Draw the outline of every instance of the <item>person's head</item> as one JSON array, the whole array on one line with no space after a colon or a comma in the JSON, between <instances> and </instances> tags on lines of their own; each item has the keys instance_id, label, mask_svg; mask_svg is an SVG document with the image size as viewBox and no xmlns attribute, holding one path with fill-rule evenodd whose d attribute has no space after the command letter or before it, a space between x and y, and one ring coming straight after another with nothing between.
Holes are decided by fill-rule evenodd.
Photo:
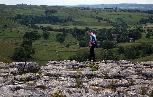
<instances>
[{"instance_id":1,"label":"person's head","mask_svg":"<svg viewBox=\"0 0 153 97\"><path fill-rule=\"evenodd\" d=\"M94 30L90 32L94 33L92 34L95 34L95 31Z\"/></svg>"},{"instance_id":2,"label":"person's head","mask_svg":"<svg viewBox=\"0 0 153 97\"><path fill-rule=\"evenodd\" d=\"M88 36L89 35L92 35L92 32L91 31L87 31Z\"/></svg>"}]
</instances>

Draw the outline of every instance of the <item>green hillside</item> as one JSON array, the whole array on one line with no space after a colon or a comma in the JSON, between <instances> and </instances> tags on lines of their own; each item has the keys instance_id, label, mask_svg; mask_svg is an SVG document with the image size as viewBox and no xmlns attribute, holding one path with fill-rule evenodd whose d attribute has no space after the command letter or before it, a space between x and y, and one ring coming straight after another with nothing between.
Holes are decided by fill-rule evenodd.
<instances>
[{"instance_id":1,"label":"green hillside","mask_svg":"<svg viewBox=\"0 0 153 97\"><path fill-rule=\"evenodd\" d=\"M23 39L23 35L27 32L36 31L41 35L41 38L33 42L33 48L35 49L35 53L30 60L37 61L43 64L45 62L49 60L58 60L73 59L80 49L84 49L89 50L86 45L88 40L87 36L85 32L90 29L95 30L97 34L99 40L102 45L96 50L98 54L97 56L99 61L101 58L101 53L106 50L103 44L103 41L113 42L117 41L117 43L113 49L122 46L129 45L127 46L134 45L144 43L153 44L152 34L149 34L151 38L145 38L149 28L143 28L144 25L148 23L153 23L151 19L153 15L146 12L142 12L135 10L131 11L127 10L113 9L94 9L74 7L52 6L40 6L28 5L30 6L24 5L0 5L0 61L9 62L13 61L12 56L15 51L15 48L19 47L22 43ZM140 57L134 58L134 60L153 60L151 56L153 56L152 54L146 54ZM64 34L64 40L61 44L57 38L58 34ZM48 39L43 39L43 32L49 33ZM119 34L119 37L115 41L113 34ZM134 41L130 42L131 37L134 37ZM127 40L124 39L127 34ZM118 31L121 27L121 32ZM107 49L112 49L111 47ZM148 33L152 33L151 31ZM138 29L141 28L141 30Z\"/></svg>"}]
</instances>

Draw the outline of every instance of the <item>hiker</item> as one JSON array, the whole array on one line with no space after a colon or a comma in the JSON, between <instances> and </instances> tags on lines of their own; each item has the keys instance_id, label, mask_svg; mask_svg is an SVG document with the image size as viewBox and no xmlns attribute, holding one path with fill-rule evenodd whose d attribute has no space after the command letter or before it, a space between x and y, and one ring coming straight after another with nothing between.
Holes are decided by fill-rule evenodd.
<instances>
[{"instance_id":1,"label":"hiker","mask_svg":"<svg viewBox=\"0 0 153 97\"><path fill-rule=\"evenodd\" d=\"M96 60L95 59L95 55L94 48L97 47L97 42L96 35L94 31L87 31L88 35L90 36L89 45L90 49L90 53L89 60L92 61L92 59L94 63Z\"/></svg>"}]
</instances>

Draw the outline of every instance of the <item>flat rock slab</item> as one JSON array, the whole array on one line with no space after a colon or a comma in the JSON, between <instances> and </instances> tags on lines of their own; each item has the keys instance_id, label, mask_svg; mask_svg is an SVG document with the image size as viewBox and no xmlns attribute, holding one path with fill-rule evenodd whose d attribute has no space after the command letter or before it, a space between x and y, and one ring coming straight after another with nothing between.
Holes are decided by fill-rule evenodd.
<instances>
[{"instance_id":1,"label":"flat rock slab","mask_svg":"<svg viewBox=\"0 0 153 97\"><path fill-rule=\"evenodd\" d=\"M47 64L43 66L39 66L36 62L30 62L25 65L25 63L23 62L13 62L9 64L4 63L0 61L0 97L51 97L57 95L61 95L64 97L120 97L149 97L150 94L153 90L153 74L152 61L140 63L133 63L129 61L123 60L117 61L108 60L105 62L97 62L93 64L94 63L86 62L81 62L65 60L66 61L48 61L48 63ZM99 67L98 68L93 70L93 69L95 65Z\"/></svg>"}]
</instances>

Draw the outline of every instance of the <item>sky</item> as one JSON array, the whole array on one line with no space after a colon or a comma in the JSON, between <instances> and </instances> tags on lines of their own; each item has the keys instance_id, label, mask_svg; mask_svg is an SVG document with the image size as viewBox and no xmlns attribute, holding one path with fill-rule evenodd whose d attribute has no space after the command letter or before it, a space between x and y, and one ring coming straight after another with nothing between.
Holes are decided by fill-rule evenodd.
<instances>
[{"instance_id":1,"label":"sky","mask_svg":"<svg viewBox=\"0 0 153 97\"><path fill-rule=\"evenodd\" d=\"M0 4L5 4L9 5L22 4L22 3L26 4L39 5L79 5L88 4L86 5L95 4L112 4L127 3L131 3L146 4L153 4L153 0L0 0Z\"/></svg>"}]
</instances>

